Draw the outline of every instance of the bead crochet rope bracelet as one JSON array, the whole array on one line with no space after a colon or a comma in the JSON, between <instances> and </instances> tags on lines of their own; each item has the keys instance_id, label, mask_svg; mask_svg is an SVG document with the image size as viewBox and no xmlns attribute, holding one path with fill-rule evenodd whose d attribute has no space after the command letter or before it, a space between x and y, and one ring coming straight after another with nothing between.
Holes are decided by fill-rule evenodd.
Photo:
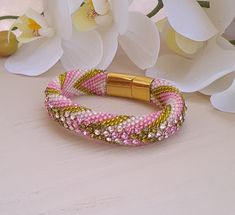
<instances>
[{"instance_id":1,"label":"bead crochet rope bracelet","mask_svg":"<svg viewBox=\"0 0 235 215\"><path fill-rule=\"evenodd\" d=\"M130 75L114 73L109 73L105 71L93 69L95 70L84 71L80 70L68 72L60 75L50 82L45 92L45 105L50 117L67 129L91 138L117 144L134 146L143 145L160 141L174 134L179 129L183 122L186 109L184 100L178 89L170 85L167 81L160 79L153 79L146 77L142 77ZM157 105L157 112L142 116L137 116L119 115L107 113L99 113L75 103L71 100L74 96L82 96L80 95L118 96L137 99Z\"/></svg>"}]
</instances>

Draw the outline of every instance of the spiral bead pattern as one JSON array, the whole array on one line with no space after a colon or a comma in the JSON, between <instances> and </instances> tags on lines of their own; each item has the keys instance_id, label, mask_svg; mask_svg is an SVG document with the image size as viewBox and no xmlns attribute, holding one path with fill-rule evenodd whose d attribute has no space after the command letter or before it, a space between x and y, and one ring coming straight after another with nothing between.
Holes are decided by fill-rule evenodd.
<instances>
[{"instance_id":1,"label":"spiral bead pattern","mask_svg":"<svg viewBox=\"0 0 235 215\"><path fill-rule=\"evenodd\" d=\"M147 115L141 116L118 115L109 113L96 112L86 107L74 103L71 99L75 96L90 95L106 96L107 71L93 69L95 70L84 71L80 70L68 72L60 75L50 82L45 91L45 105L50 117L67 129L74 132L91 138L121 145L134 146L144 145L160 141L172 135L180 128L183 123L186 110L185 102L179 90L166 81L161 79L154 79L150 87L151 103L157 106L157 111Z\"/></svg>"}]
</instances>

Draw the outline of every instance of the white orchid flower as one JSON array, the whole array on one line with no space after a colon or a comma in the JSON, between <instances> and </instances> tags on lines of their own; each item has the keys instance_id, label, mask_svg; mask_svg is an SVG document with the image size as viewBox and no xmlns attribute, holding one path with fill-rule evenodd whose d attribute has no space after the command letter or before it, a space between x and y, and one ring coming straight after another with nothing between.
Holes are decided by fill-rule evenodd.
<instances>
[{"instance_id":1,"label":"white orchid flower","mask_svg":"<svg viewBox=\"0 0 235 215\"><path fill-rule=\"evenodd\" d=\"M17 39L20 43L27 43L32 41L43 37L47 37L49 38L54 36L55 34L55 30L49 26L45 17L32 9L28 9L25 14L26 15L21 16L15 21L10 30L10 31L15 27L21 32Z\"/></svg>"},{"instance_id":2,"label":"white orchid flower","mask_svg":"<svg viewBox=\"0 0 235 215\"><path fill-rule=\"evenodd\" d=\"M97 32L78 32L73 30L69 4L68 0L52 0L48 1L44 0L44 5L43 14L40 14L33 10L29 10L22 16L18 18L12 27L17 27L20 33L18 40L22 44L16 54L10 57L6 61L5 66L8 71L14 73L32 76L36 76L45 72L58 62L61 58L62 63L66 69L85 68L93 67L98 64L102 56L102 40Z\"/></svg>"},{"instance_id":3,"label":"white orchid flower","mask_svg":"<svg viewBox=\"0 0 235 215\"><path fill-rule=\"evenodd\" d=\"M224 32L231 23L235 15L235 2L232 0L210 0L210 8L206 9L201 8L196 0L163 0L164 5L164 9L167 19L162 21L160 24L161 35L163 39L161 52L156 65L145 73L153 77L162 77L170 80L184 92L189 92L200 91L206 94L213 95L210 100L213 100L212 104L218 109L231 112L235 112L235 105L231 102L223 105L220 103L222 94L216 95L224 86L219 86L227 79L232 77L229 74L235 71L235 47L222 37ZM229 92L235 88L230 87L225 93L227 97L233 95ZM222 78L227 75L229 77ZM233 79L231 79L230 85ZM213 83L213 86L209 86Z\"/></svg>"},{"instance_id":4,"label":"white orchid flower","mask_svg":"<svg viewBox=\"0 0 235 215\"><path fill-rule=\"evenodd\" d=\"M152 21L144 15L138 12L132 12L127 10L131 1L125 0L85 0L82 6L78 10L74 10L75 6L71 6L73 14L73 21L75 26L78 31L87 31L96 29L100 34L103 40L103 45L104 51L102 60L97 66L98 68L105 69L110 65L117 51L118 45L119 43L129 58L140 68L145 69L153 66L156 62L160 45L159 33L156 27ZM72 4L77 4L75 0L71 0Z\"/></svg>"}]
</instances>

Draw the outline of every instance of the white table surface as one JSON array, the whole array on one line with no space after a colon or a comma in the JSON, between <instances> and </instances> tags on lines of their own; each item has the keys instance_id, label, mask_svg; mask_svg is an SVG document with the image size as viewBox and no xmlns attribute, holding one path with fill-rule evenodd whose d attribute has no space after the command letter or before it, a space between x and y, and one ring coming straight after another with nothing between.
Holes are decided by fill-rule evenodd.
<instances>
[{"instance_id":1,"label":"white table surface","mask_svg":"<svg viewBox=\"0 0 235 215\"><path fill-rule=\"evenodd\" d=\"M188 106L188 110L185 124L178 134L161 144L135 148L117 146L94 142L72 134L60 127L48 118L43 105L43 92L48 82L63 70L59 63L46 74L35 78L14 75L7 73L3 66L4 60L0 58L0 202L0 215L127 215L235 215L235 115L223 113L216 110L210 105L209 98L200 94L185 95ZM130 114L143 114L153 110L150 106L136 101L115 98L83 97L77 101L99 111ZM0 0L0 14L22 14L29 4L40 9L40 0ZM124 55L120 52L110 70L118 72L142 73L128 61ZM9 23L3 22L0 29L4 29Z\"/></svg>"},{"instance_id":2,"label":"white table surface","mask_svg":"<svg viewBox=\"0 0 235 215\"><path fill-rule=\"evenodd\" d=\"M185 124L178 134L160 144L134 148L111 145L104 143L96 143L70 133L49 119L43 105L43 92L48 82L57 74L63 70L59 63L46 74L36 78L13 75L6 72L3 65L4 60L0 60L0 96L1 100L0 113L0 215L109 215L132 214L141 215L145 214L152 215L235 215L235 115L223 113L213 109L209 102L209 98L200 94L186 95L188 110ZM142 114L152 111L152 107L139 102L116 98L84 97L77 100L81 103L100 111L107 111L115 113ZM118 72L134 72L141 73L126 58L123 54L120 52L110 70Z\"/></svg>"}]
</instances>

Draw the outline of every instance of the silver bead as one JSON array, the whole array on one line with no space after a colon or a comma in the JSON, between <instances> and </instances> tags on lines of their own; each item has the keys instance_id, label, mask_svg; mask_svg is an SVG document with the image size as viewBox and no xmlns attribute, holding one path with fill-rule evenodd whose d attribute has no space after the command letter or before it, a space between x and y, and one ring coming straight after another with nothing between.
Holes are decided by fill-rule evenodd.
<instances>
[{"instance_id":1,"label":"silver bead","mask_svg":"<svg viewBox=\"0 0 235 215\"><path fill-rule=\"evenodd\" d=\"M113 132L113 128L112 127L108 127L109 132Z\"/></svg>"},{"instance_id":2,"label":"silver bead","mask_svg":"<svg viewBox=\"0 0 235 215\"><path fill-rule=\"evenodd\" d=\"M120 143L121 142L120 139L116 138L114 141L117 143Z\"/></svg>"},{"instance_id":3,"label":"silver bead","mask_svg":"<svg viewBox=\"0 0 235 215\"><path fill-rule=\"evenodd\" d=\"M96 130L94 131L95 135L99 136L100 135L100 131L98 130Z\"/></svg>"},{"instance_id":4,"label":"silver bead","mask_svg":"<svg viewBox=\"0 0 235 215\"><path fill-rule=\"evenodd\" d=\"M108 131L104 131L104 133L103 133L105 137L108 137L109 136L109 132Z\"/></svg>"},{"instance_id":5,"label":"silver bead","mask_svg":"<svg viewBox=\"0 0 235 215\"><path fill-rule=\"evenodd\" d=\"M153 134L152 132L148 134L148 138L153 138L154 136L154 132Z\"/></svg>"},{"instance_id":6,"label":"silver bead","mask_svg":"<svg viewBox=\"0 0 235 215\"><path fill-rule=\"evenodd\" d=\"M118 132L121 132L123 130L121 126L118 126L117 129Z\"/></svg>"},{"instance_id":7,"label":"silver bead","mask_svg":"<svg viewBox=\"0 0 235 215\"><path fill-rule=\"evenodd\" d=\"M66 118L70 116L70 114L67 110L65 113L65 116Z\"/></svg>"},{"instance_id":8,"label":"silver bead","mask_svg":"<svg viewBox=\"0 0 235 215\"><path fill-rule=\"evenodd\" d=\"M76 118L74 114L71 114L70 119L73 120Z\"/></svg>"},{"instance_id":9,"label":"silver bead","mask_svg":"<svg viewBox=\"0 0 235 215\"><path fill-rule=\"evenodd\" d=\"M57 112L55 115L56 120L57 119L61 118L60 117L60 116Z\"/></svg>"},{"instance_id":10,"label":"silver bead","mask_svg":"<svg viewBox=\"0 0 235 215\"><path fill-rule=\"evenodd\" d=\"M161 124L160 127L161 130L163 130L167 127L166 126L165 124Z\"/></svg>"},{"instance_id":11,"label":"silver bead","mask_svg":"<svg viewBox=\"0 0 235 215\"><path fill-rule=\"evenodd\" d=\"M157 136L157 138L161 136L163 134L161 132L157 132L155 136L156 138Z\"/></svg>"},{"instance_id":12,"label":"silver bead","mask_svg":"<svg viewBox=\"0 0 235 215\"><path fill-rule=\"evenodd\" d=\"M109 142L111 142L112 139L109 137L108 137L105 139Z\"/></svg>"}]
</instances>

